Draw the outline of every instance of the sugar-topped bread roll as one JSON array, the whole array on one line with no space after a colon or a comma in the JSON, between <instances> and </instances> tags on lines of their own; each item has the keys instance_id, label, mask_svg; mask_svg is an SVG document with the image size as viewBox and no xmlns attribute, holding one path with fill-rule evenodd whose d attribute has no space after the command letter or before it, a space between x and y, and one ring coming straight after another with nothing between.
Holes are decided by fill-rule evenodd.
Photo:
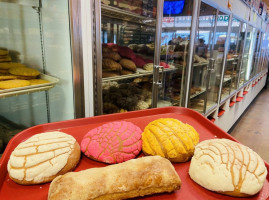
<instances>
[{"instance_id":1,"label":"sugar-topped bread roll","mask_svg":"<svg viewBox=\"0 0 269 200\"><path fill-rule=\"evenodd\" d=\"M141 137L142 132L140 128L131 122L121 121L112 122L106 123L91 130L86 134L82 140L81 145L81 150L86 156L98 161L112 164L116 163L120 163L134 158L140 153L142 144Z\"/></svg>"},{"instance_id":2,"label":"sugar-topped bread roll","mask_svg":"<svg viewBox=\"0 0 269 200\"><path fill-rule=\"evenodd\" d=\"M159 156L148 156L145 157L134 159L121 163L99 168L93 168L77 172L71 172L54 179L50 185L48 197L48 200L112 200L127 199L156 193L169 192L179 189L181 185L181 181L178 175L170 161Z\"/></svg>"},{"instance_id":3,"label":"sugar-topped bread roll","mask_svg":"<svg viewBox=\"0 0 269 200\"><path fill-rule=\"evenodd\" d=\"M189 160L192 156L194 152L195 145L199 142L199 135L193 127L188 124L184 124L184 123L176 119L170 118L161 118L151 122L146 126L142 135L142 148L143 152L147 155L159 155L168 159L172 162L185 162Z\"/></svg>"},{"instance_id":4,"label":"sugar-topped bread roll","mask_svg":"<svg viewBox=\"0 0 269 200\"><path fill-rule=\"evenodd\" d=\"M209 190L232 196L243 197L254 195L260 191L263 185L267 175L267 170L263 161L259 155L249 148L236 142L226 139L213 139L209 140L206 140L200 143L196 146L194 155L191 161L189 172L190 177L198 184Z\"/></svg>"},{"instance_id":5,"label":"sugar-topped bread roll","mask_svg":"<svg viewBox=\"0 0 269 200\"><path fill-rule=\"evenodd\" d=\"M74 169L79 161L80 157L80 146L72 136L62 132L55 131L53 132L48 132L37 134L31 137L25 141L21 143L15 148L10 157L7 167L9 174L10 178L17 183L27 185L38 184L52 181L56 176L64 174Z\"/></svg>"}]
</instances>

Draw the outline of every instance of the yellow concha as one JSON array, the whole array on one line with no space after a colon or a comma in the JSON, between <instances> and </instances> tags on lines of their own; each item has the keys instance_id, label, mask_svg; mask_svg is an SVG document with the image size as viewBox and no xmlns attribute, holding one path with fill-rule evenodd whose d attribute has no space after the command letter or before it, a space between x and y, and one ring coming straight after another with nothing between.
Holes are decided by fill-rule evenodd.
<instances>
[{"instance_id":1,"label":"yellow concha","mask_svg":"<svg viewBox=\"0 0 269 200\"><path fill-rule=\"evenodd\" d=\"M168 159L173 162L184 162L189 160L193 156L195 147L199 141L199 135L193 127L188 124L185 124L180 121L176 119L170 118L161 118L151 122L146 126L142 135L142 148L143 152L147 155L159 155Z\"/></svg>"}]
</instances>

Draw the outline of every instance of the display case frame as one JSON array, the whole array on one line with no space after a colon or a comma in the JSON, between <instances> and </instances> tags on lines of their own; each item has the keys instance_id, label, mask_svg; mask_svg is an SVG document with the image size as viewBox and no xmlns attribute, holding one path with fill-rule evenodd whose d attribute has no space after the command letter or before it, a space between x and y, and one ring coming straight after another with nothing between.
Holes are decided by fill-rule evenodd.
<instances>
[{"instance_id":1,"label":"display case frame","mask_svg":"<svg viewBox=\"0 0 269 200\"><path fill-rule=\"evenodd\" d=\"M84 75L83 64L82 35L81 16L80 18L81 12L81 0L69 0L70 14L70 18L71 34L70 32L71 38L72 57L73 75L73 84L74 100L75 118L78 118L85 117L85 109L84 82Z\"/></svg>"}]
</instances>

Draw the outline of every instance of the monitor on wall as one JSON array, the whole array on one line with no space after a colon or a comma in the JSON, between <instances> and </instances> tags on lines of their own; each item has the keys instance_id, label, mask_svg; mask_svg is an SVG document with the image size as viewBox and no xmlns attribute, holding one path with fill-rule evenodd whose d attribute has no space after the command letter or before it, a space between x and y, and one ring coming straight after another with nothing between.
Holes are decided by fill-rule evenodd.
<instances>
[{"instance_id":1,"label":"monitor on wall","mask_svg":"<svg viewBox=\"0 0 269 200\"><path fill-rule=\"evenodd\" d=\"M165 0L164 3L163 12L163 16L176 16L180 15L183 11L185 3L185 0Z\"/></svg>"}]
</instances>

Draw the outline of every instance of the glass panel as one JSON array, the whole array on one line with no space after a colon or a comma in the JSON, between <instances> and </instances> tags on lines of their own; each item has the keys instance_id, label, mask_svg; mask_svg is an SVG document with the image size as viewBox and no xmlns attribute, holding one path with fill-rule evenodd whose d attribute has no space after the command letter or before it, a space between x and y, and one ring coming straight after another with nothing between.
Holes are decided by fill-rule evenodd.
<instances>
[{"instance_id":1,"label":"glass panel","mask_svg":"<svg viewBox=\"0 0 269 200\"><path fill-rule=\"evenodd\" d=\"M210 70L214 68L214 60L209 58L213 58L213 54L217 58L219 50L216 45L217 40L214 41L214 30L216 18L216 9L202 2L201 1L200 10L200 14L199 18L197 22L197 31L195 41L195 51L193 56L192 75L191 87L189 92L190 94L188 107L196 110L200 112L204 112L217 103L217 92L218 92L216 80L214 77L210 78ZM215 75L219 74L216 68ZM216 46L217 50L214 50ZM210 62L211 66L208 66Z\"/></svg>"},{"instance_id":2,"label":"glass panel","mask_svg":"<svg viewBox=\"0 0 269 200\"><path fill-rule=\"evenodd\" d=\"M122 1L102 0L101 11L101 30L102 52L102 83L103 105L103 113L105 114L130 111L150 108L152 100L152 90L154 49L156 25L156 13L157 1L150 0L136 1L128 0Z\"/></svg>"},{"instance_id":3,"label":"glass panel","mask_svg":"<svg viewBox=\"0 0 269 200\"><path fill-rule=\"evenodd\" d=\"M239 40L238 44L236 48L236 51L238 55L237 59L239 60L234 59L236 60L234 61L237 61L236 66L236 79L235 77L236 90L239 86L241 72L241 68L243 57L244 42L246 35L246 30L247 24L242 22L240 22L240 33Z\"/></svg>"},{"instance_id":4,"label":"glass panel","mask_svg":"<svg viewBox=\"0 0 269 200\"><path fill-rule=\"evenodd\" d=\"M239 69L240 65L239 61L241 57L242 49L243 45L242 44L242 36L244 33L243 29L243 25L240 21L235 18L232 19L232 20L230 36L230 42L228 46L228 52L227 54L225 66L223 83L221 95L221 100L222 100L226 97L232 92L237 89L237 72Z\"/></svg>"},{"instance_id":5,"label":"glass panel","mask_svg":"<svg viewBox=\"0 0 269 200\"><path fill-rule=\"evenodd\" d=\"M71 48L70 49L69 5L68 1L44 1L41 8L43 21L40 21L37 11L30 6L21 5L14 3L8 3L0 2L0 49L8 49L8 57L10 56L12 62L19 62L30 68L35 69L47 75L42 77L56 77L61 81L46 92L39 86L35 87L41 90L32 93L24 87L16 88L16 90L8 93L14 96L4 96L8 94L1 89L0 100L0 155L3 149L11 138L17 133L28 127L40 124L65 120L74 119L74 111L72 75ZM43 32L40 32L40 22L43 26ZM44 39L42 44L40 39L41 35ZM45 49L44 54L42 54L42 47ZM0 70L7 75L7 71ZM32 78L30 77L20 77L23 78ZM19 94L23 91L23 95Z\"/></svg>"},{"instance_id":6,"label":"glass panel","mask_svg":"<svg viewBox=\"0 0 269 200\"><path fill-rule=\"evenodd\" d=\"M250 46L248 60L249 58L248 63L248 64L245 76L245 81L243 82L247 82L251 77L251 73L254 67L254 62L255 62L254 58L256 54L255 53L255 52L257 48L258 40L257 31L256 27L255 29L254 27L251 35L251 41Z\"/></svg>"},{"instance_id":7,"label":"glass panel","mask_svg":"<svg viewBox=\"0 0 269 200\"><path fill-rule=\"evenodd\" d=\"M218 15L218 19L216 29L213 53L213 58L215 62L214 70L212 70L210 76L209 89L207 95L208 95L207 100L208 102L213 104L217 103L218 94L219 90L220 81L224 58L224 53L225 43L227 36L229 19L229 15L226 14L219 11ZM227 96L230 92L231 79L224 79L222 90L222 94ZM207 110L210 109L210 103L207 107Z\"/></svg>"},{"instance_id":8,"label":"glass panel","mask_svg":"<svg viewBox=\"0 0 269 200\"><path fill-rule=\"evenodd\" d=\"M256 37L255 41L256 39L256 44L254 49L252 62L250 74L250 78L254 77L256 75L257 71L258 64L259 60L260 52L260 43L261 45L260 41L261 37L260 39L260 32L258 29Z\"/></svg>"},{"instance_id":9,"label":"glass panel","mask_svg":"<svg viewBox=\"0 0 269 200\"><path fill-rule=\"evenodd\" d=\"M260 53L258 63L257 71L256 73L262 72L261 71L263 62L264 54L264 45L265 47L264 43L265 37L265 33L261 33L260 43L261 41L260 48Z\"/></svg>"},{"instance_id":10,"label":"glass panel","mask_svg":"<svg viewBox=\"0 0 269 200\"><path fill-rule=\"evenodd\" d=\"M252 67L252 63L254 48L256 41L257 30L251 26L249 25L247 28L247 30L245 42L243 55L242 60L242 65L240 75L239 87L249 80L250 76L251 69Z\"/></svg>"},{"instance_id":11,"label":"glass panel","mask_svg":"<svg viewBox=\"0 0 269 200\"><path fill-rule=\"evenodd\" d=\"M183 89L185 88L184 83L189 45L190 35L192 16L192 9L193 1L181 1L181 5L183 9L177 11L177 13L173 13L173 10L169 10L169 6L175 6L175 1L164 1L164 8L163 13L164 15L162 25L162 36L160 57L161 65L169 68L164 69L163 87L159 88L158 102L156 106L161 107L170 105L177 106L183 106ZM176 2L180 3L180 1Z\"/></svg>"},{"instance_id":12,"label":"glass panel","mask_svg":"<svg viewBox=\"0 0 269 200\"><path fill-rule=\"evenodd\" d=\"M263 61L261 67L261 71L264 71L269 69L269 62L268 64L269 56L269 34L264 34L263 45Z\"/></svg>"},{"instance_id":13,"label":"glass panel","mask_svg":"<svg viewBox=\"0 0 269 200\"><path fill-rule=\"evenodd\" d=\"M262 35L261 42L261 52L260 56L258 69L258 73L263 71L264 70L268 68L267 63L267 52L269 48L269 47L268 43L269 39L267 34L263 33Z\"/></svg>"}]
</instances>

